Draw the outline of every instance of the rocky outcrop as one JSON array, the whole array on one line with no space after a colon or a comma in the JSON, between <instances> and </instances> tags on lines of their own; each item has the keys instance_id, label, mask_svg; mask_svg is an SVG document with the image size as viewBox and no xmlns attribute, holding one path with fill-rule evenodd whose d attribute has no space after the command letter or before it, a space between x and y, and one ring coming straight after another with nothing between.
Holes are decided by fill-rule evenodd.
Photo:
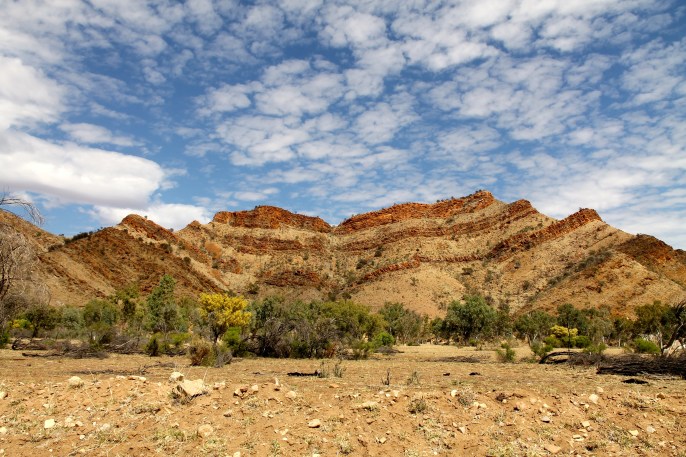
<instances>
[{"instance_id":1,"label":"rocky outcrop","mask_svg":"<svg viewBox=\"0 0 686 457\"><path fill-rule=\"evenodd\" d=\"M276 271L278 272L270 271L263 273L261 278L265 284L280 287L319 287L324 283L317 273L313 271L302 269L295 269L297 270Z\"/></svg>"},{"instance_id":2,"label":"rocky outcrop","mask_svg":"<svg viewBox=\"0 0 686 457\"><path fill-rule=\"evenodd\" d=\"M492 249L487 256L489 259L503 260L509 258L517 252L530 249L541 244L563 236L589 223L602 220L595 210L591 209L582 209L564 219L532 233L523 233L515 235L501 242Z\"/></svg>"},{"instance_id":3,"label":"rocky outcrop","mask_svg":"<svg viewBox=\"0 0 686 457\"><path fill-rule=\"evenodd\" d=\"M347 252L369 250L381 246L401 241L406 239L452 237L467 234L475 234L483 231L506 226L518 220L534 215L538 213L527 200L520 200L507 206L506 210L502 213L481 218L475 221L456 223L451 225L434 227L408 227L393 231L382 233L374 237L341 244L336 249Z\"/></svg>"},{"instance_id":4,"label":"rocky outcrop","mask_svg":"<svg viewBox=\"0 0 686 457\"><path fill-rule=\"evenodd\" d=\"M313 217L295 214L280 208L271 206L258 206L254 209L249 211L227 212L219 212L213 217L213 222L226 224L237 227L254 228L277 229L284 226L324 233L329 233L333 228L319 217Z\"/></svg>"},{"instance_id":5,"label":"rocky outcrop","mask_svg":"<svg viewBox=\"0 0 686 457\"><path fill-rule=\"evenodd\" d=\"M433 204L409 203L395 205L389 208L354 216L344 221L335 229L335 233L345 234L380 226L396 223L412 219L437 218L447 218L458 213L471 213L486 208L495 202L493 195L486 191L479 191L469 196L457 199L453 198Z\"/></svg>"},{"instance_id":6,"label":"rocky outcrop","mask_svg":"<svg viewBox=\"0 0 686 457\"><path fill-rule=\"evenodd\" d=\"M412 269L418 268L421 264L420 260L415 257L408 261L393 264L382 267L375 270L363 276L358 282L359 284L366 282L374 280L388 273Z\"/></svg>"},{"instance_id":7,"label":"rocky outcrop","mask_svg":"<svg viewBox=\"0 0 686 457\"><path fill-rule=\"evenodd\" d=\"M260 237L247 235L235 236L237 235L226 235L223 240L225 244L232 246L239 252L254 254L262 254L272 252L322 252L324 249L324 244L322 240L318 238L307 239L303 241L290 239L283 239L275 237L267 236Z\"/></svg>"}]
</instances>

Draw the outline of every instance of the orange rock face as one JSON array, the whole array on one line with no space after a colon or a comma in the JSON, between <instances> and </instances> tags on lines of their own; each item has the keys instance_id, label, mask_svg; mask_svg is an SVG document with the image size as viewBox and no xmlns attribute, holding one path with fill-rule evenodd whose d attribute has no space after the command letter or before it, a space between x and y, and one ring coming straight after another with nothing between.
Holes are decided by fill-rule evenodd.
<instances>
[{"instance_id":1,"label":"orange rock face","mask_svg":"<svg viewBox=\"0 0 686 457\"><path fill-rule=\"evenodd\" d=\"M254 210L233 212L219 212L213 217L213 222L222 223L239 227L277 229L283 225L317 232L326 233L331 231L332 227L319 217L313 217L295 214L277 207L267 206L258 206Z\"/></svg>"},{"instance_id":2,"label":"orange rock face","mask_svg":"<svg viewBox=\"0 0 686 457\"><path fill-rule=\"evenodd\" d=\"M432 218L446 218L459 213L474 212L486 208L495 202L493 195L486 191L480 191L469 196L458 199L451 199L433 204L410 203L400 204L381 210L354 216L346 220L335 229L336 233L348 233L369 228L400 222L411 219Z\"/></svg>"}]
</instances>

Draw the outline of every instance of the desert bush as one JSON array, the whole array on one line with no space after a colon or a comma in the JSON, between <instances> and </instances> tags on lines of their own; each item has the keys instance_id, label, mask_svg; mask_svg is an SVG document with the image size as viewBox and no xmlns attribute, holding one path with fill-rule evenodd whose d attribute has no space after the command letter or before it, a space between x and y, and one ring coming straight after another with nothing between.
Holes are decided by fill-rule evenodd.
<instances>
[{"instance_id":1,"label":"desert bush","mask_svg":"<svg viewBox=\"0 0 686 457\"><path fill-rule=\"evenodd\" d=\"M496 350L496 355L497 353L498 359L502 362L511 363L515 362L515 352L509 343L501 343L501 349Z\"/></svg>"},{"instance_id":2,"label":"desert bush","mask_svg":"<svg viewBox=\"0 0 686 457\"><path fill-rule=\"evenodd\" d=\"M486 303L484 297L477 295L469 295L464 297L463 302L455 301L449 304L446 316L438 329L441 336L456 339L463 342L467 342L473 339L476 341L490 337L497 317L496 310Z\"/></svg>"},{"instance_id":3,"label":"desert bush","mask_svg":"<svg viewBox=\"0 0 686 457\"><path fill-rule=\"evenodd\" d=\"M660 354L660 347L652 341L647 340L643 338L637 338L633 340L633 346L634 350L638 353L653 354Z\"/></svg>"},{"instance_id":4,"label":"desert bush","mask_svg":"<svg viewBox=\"0 0 686 457\"><path fill-rule=\"evenodd\" d=\"M563 347L564 345L562 341L556 337L552 335L549 336L545 338L544 337L543 343L548 346L552 348L556 348Z\"/></svg>"},{"instance_id":5,"label":"desert bush","mask_svg":"<svg viewBox=\"0 0 686 457\"><path fill-rule=\"evenodd\" d=\"M88 334L88 338L91 345L98 346L109 343L114 335L115 329L115 325L119 319L119 315L118 311L114 305L108 301L102 300L91 300L85 306L83 310L83 321Z\"/></svg>"},{"instance_id":6,"label":"desert bush","mask_svg":"<svg viewBox=\"0 0 686 457\"><path fill-rule=\"evenodd\" d=\"M149 340L144 349L145 353L152 357L156 357L160 355L162 351L160 351L160 344L158 340L158 335L154 334Z\"/></svg>"},{"instance_id":7,"label":"desert bush","mask_svg":"<svg viewBox=\"0 0 686 457\"><path fill-rule=\"evenodd\" d=\"M375 335L372 341L373 346L374 345L375 349L381 347L389 347L394 345L395 341L392 335L385 331L382 331Z\"/></svg>"},{"instance_id":8,"label":"desert bush","mask_svg":"<svg viewBox=\"0 0 686 457\"><path fill-rule=\"evenodd\" d=\"M585 347L584 350L585 353L601 355L607 348L607 346L603 343L591 343L591 344Z\"/></svg>"},{"instance_id":9,"label":"desert bush","mask_svg":"<svg viewBox=\"0 0 686 457\"><path fill-rule=\"evenodd\" d=\"M214 362L212 355L212 345L206 340L198 338L192 341L188 349L188 353L191 366L212 366Z\"/></svg>"},{"instance_id":10,"label":"desert bush","mask_svg":"<svg viewBox=\"0 0 686 457\"><path fill-rule=\"evenodd\" d=\"M574 346L577 348L582 348L580 349L586 348L592 345L593 343L589 337L584 335L580 335L575 338L574 339Z\"/></svg>"}]
</instances>

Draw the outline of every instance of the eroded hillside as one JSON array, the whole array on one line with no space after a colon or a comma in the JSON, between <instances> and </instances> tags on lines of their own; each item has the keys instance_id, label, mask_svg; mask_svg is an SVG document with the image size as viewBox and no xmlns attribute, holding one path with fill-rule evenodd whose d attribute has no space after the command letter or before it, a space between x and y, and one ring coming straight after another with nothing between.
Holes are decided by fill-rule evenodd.
<instances>
[{"instance_id":1,"label":"eroded hillside","mask_svg":"<svg viewBox=\"0 0 686 457\"><path fill-rule=\"evenodd\" d=\"M468 292L482 293L496 304L508 304L514 312L537 308L552 309L565 302L581 307L608 305L619 314L631 314L634 307L657 300L678 300L686 294L686 254L648 235L633 236L607 225L593 209L583 209L559 221L541 214L526 199L507 204L497 200L485 190L466 197L429 204L408 203L352 217L335 227L318 218L295 214L277 207L261 206L250 211L220 212L207 225L195 221L175 233L137 215L128 216L119 225L70 241L46 233L36 237L45 240L37 245L42 263L42 272L56 302L81 304L94 297L103 296L130 283L138 283L143 291L150 290L165 272L177 278L181 294L195 295L202 291L229 289L253 298L274 294L303 299L350 298L377 308L387 301L399 301L422 313L440 315L446 304Z\"/></svg>"}]
</instances>

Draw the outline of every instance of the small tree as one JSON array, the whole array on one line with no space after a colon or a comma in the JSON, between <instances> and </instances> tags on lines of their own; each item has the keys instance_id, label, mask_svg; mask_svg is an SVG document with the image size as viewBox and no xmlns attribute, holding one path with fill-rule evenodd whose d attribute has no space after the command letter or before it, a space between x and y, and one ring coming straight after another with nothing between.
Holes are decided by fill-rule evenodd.
<instances>
[{"instance_id":1,"label":"small tree","mask_svg":"<svg viewBox=\"0 0 686 457\"><path fill-rule=\"evenodd\" d=\"M242 297L238 296L230 296L226 294L218 293L202 293L199 298L201 316L206 319L208 325L212 335L212 340L215 345L217 340L222 337L229 327L242 327L250 324L251 313L244 311L248 305L248 301Z\"/></svg>"},{"instance_id":2,"label":"small tree","mask_svg":"<svg viewBox=\"0 0 686 457\"><path fill-rule=\"evenodd\" d=\"M174 297L175 281L171 276L165 274L161 279L159 285L155 287L147 299L146 328L154 333L161 332L165 335L165 343L166 341L166 335L175 328L179 324L180 318L179 310Z\"/></svg>"},{"instance_id":3,"label":"small tree","mask_svg":"<svg viewBox=\"0 0 686 457\"><path fill-rule=\"evenodd\" d=\"M473 338L477 339L490 336L492 330L497 317L496 312L492 307L488 305L483 297L478 295L470 295L464 297L464 302L455 301L450 304L445 318L443 322L443 332L451 337L456 336L464 342L468 342Z\"/></svg>"}]
</instances>

